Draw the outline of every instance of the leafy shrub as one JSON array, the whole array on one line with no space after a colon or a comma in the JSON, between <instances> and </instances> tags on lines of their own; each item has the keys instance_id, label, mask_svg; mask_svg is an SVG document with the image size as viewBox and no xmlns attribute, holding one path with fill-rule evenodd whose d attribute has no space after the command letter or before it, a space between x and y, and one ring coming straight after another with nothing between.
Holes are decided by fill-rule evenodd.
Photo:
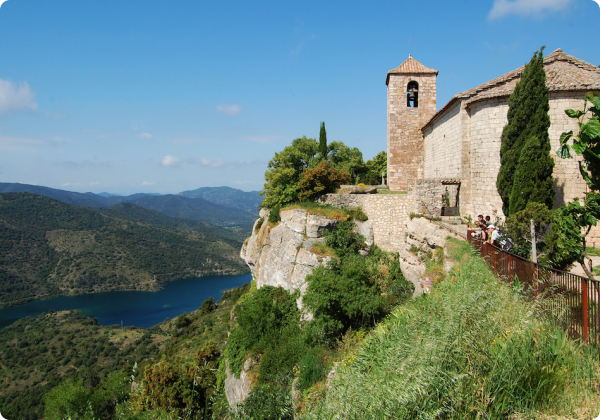
<instances>
[{"instance_id":1,"label":"leafy shrub","mask_svg":"<svg viewBox=\"0 0 600 420\"><path fill-rule=\"evenodd\" d=\"M280 205L276 205L271 208L268 218L269 223L275 224L281 221L280 213L281 207Z\"/></svg>"},{"instance_id":2,"label":"leafy shrub","mask_svg":"<svg viewBox=\"0 0 600 420\"><path fill-rule=\"evenodd\" d=\"M260 217L257 221L254 227L254 232L257 233L259 233L258 232L262 226L263 222L264 222L264 218L262 217Z\"/></svg>"},{"instance_id":3,"label":"leafy shrub","mask_svg":"<svg viewBox=\"0 0 600 420\"><path fill-rule=\"evenodd\" d=\"M234 311L236 317L237 325L231 333L226 351L232 372L239 375L247 355L255 352L262 353L268 352L280 341L282 336L289 334L291 326L299 329L298 325L300 317L296 304L295 295L291 295L285 289L268 286L263 286L243 301Z\"/></svg>"},{"instance_id":4,"label":"leafy shrub","mask_svg":"<svg viewBox=\"0 0 600 420\"><path fill-rule=\"evenodd\" d=\"M293 417L293 412L291 404L291 396L288 390L279 386L271 385L256 385L243 404L238 407L238 411L233 414L233 419L240 420L244 419L261 420L291 420Z\"/></svg>"},{"instance_id":5,"label":"leafy shrub","mask_svg":"<svg viewBox=\"0 0 600 420\"><path fill-rule=\"evenodd\" d=\"M356 253L364 247L364 239L354 231L355 223L347 216L343 220L338 223L335 228L325 233L326 243L335 250L338 255L343 258L346 254Z\"/></svg>"},{"instance_id":6,"label":"leafy shrub","mask_svg":"<svg viewBox=\"0 0 600 420\"><path fill-rule=\"evenodd\" d=\"M338 170L331 166L326 162L321 162L314 168L305 168L299 184L301 192L297 195L299 200L311 200L324 194L334 192L340 185L349 183L351 178L348 173Z\"/></svg>"},{"instance_id":7,"label":"leafy shrub","mask_svg":"<svg viewBox=\"0 0 600 420\"><path fill-rule=\"evenodd\" d=\"M349 254L343 259L341 264L332 261L327 267L318 267L311 275L307 276L308 288L303 301L315 316L313 330L326 339L330 341L337 338L349 328L358 329L364 326L372 325L375 319L379 319L385 311L386 302L377 285L370 276L368 270L365 269L364 258L355 254Z\"/></svg>"},{"instance_id":8,"label":"leafy shrub","mask_svg":"<svg viewBox=\"0 0 600 420\"><path fill-rule=\"evenodd\" d=\"M351 214L353 219L360 221L367 221L368 217L366 213L360 207L356 207L350 211Z\"/></svg>"}]
</instances>

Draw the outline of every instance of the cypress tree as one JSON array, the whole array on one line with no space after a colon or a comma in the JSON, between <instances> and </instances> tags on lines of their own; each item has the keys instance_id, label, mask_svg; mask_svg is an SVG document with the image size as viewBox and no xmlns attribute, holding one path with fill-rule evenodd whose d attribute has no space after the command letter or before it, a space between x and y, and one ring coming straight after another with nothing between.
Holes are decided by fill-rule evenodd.
<instances>
[{"instance_id":1,"label":"cypress tree","mask_svg":"<svg viewBox=\"0 0 600 420\"><path fill-rule=\"evenodd\" d=\"M326 160L327 156L327 138L326 134L325 123L321 122L320 128L319 141L319 149L320 160Z\"/></svg>"},{"instance_id":2,"label":"cypress tree","mask_svg":"<svg viewBox=\"0 0 600 420\"><path fill-rule=\"evenodd\" d=\"M534 53L530 63L526 65L519 81L508 101L509 108L508 113L508 122L503 130L500 154L501 164L497 179L497 189L503 203L503 212L507 217L514 211L522 210L525 206L511 206L510 201L515 183L515 175L525 143L534 136L538 137L538 142L543 145L547 144L549 155L549 139L548 130L550 126L548 89L546 85L546 77L543 65L543 54L544 46L539 51ZM549 202L549 198L544 198L541 202L545 203ZM529 201L538 201L532 198L538 195L532 195ZM546 150L546 146L540 146L540 150ZM542 159L547 165L548 159ZM549 192L554 197L551 188ZM546 173L547 169L540 172Z\"/></svg>"},{"instance_id":3,"label":"cypress tree","mask_svg":"<svg viewBox=\"0 0 600 420\"><path fill-rule=\"evenodd\" d=\"M510 216L518 212L525 209L528 203L532 202L544 204L548 209L552 209L554 203L553 176L554 161L550 155L550 142L547 135L545 141L536 136L532 136L526 142L521 153L514 175L514 183L510 197L509 210Z\"/></svg>"}]
</instances>

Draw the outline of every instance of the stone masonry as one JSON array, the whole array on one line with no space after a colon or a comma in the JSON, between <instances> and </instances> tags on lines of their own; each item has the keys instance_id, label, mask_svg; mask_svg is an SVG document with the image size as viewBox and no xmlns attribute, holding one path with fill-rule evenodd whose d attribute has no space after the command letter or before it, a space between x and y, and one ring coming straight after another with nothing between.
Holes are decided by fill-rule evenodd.
<instances>
[{"instance_id":1,"label":"stone masonry","mask_svg":"<svg viewBox=\"0 0 600 420\"><path fill-rule=\"evenodd\" d=\"M388 157L388 185L392 191L407 191L414 186L416 180L423 177L423 139L421 128L436 113L436 79L438 71L426 67L413 58L411 56L397 68L388 72L386 82L387 88L388 120L387 149ZM407 92L409 84L415 82L418 89L418 106L410 108L407 104Z\"/></svg>"},{"instance_id":2,"label":"stone masonry","mask_svg":"<svg viewBox=\"0 0 600 420\"><path fill-rule=\"evenodd\" d=\"M501 200L497 192L496 180L500 165L501 134L507 122L508 99L520 79L523 67L459 94L421 125L422 139L422 169L417 171L421 190L416 192L422 202L433 208L441 207L430 200L441 200L438 180L449 179L460 182L460 214L474 217L478 214L490 215L494 219L504 219ZM554 173L555 207L559 207L577 197L582 199L586 191L586 186L579 173L577 159L560 159L556 154L562 132L572 130L577 131L577 121L570 118L564 113L566 109L582 109L586 92L600 92L600 68L573 57L557 49L543 59L547 77L546 82L549 89L551 154L555 161ZM402 103L390 92L398 91L395 95L399 97L401 92L397 84L406 83L406 73L394 70L388 74L388 146L391 189L403 189L396 180L401 172L394 169L394 164L410 158L399 158L395 151L414 140L405 141L397 132L410 133L414 124L421 124L421 115L413 115L414 109L403 110L397 106ZM600 246L600 227L596 227L587 238L591 245ZM421 188L426 185L435 189L428 193ZM407 168L414 168L416 163L409 160ZM419 146L414 147L416 157L420 151ZM435 76L430 79L435 84Z\"/></svg>"},{"instance_id":3,"label":"stone masonry","mask_svg":"<svg viewBox=\"0 0 600 420\"><path fill-rule=\"evenodd\" d=\"M410 213L415 211L415 200L413 194L370 194L366 195L354 194L328 194L320 200L325 204L329 204L333 206L351 208L360 207L367 215L372 224L374 243L386 252L399 252L404 246L407 229L406 228L410 220Z\"/></svg>"}]
</instances>

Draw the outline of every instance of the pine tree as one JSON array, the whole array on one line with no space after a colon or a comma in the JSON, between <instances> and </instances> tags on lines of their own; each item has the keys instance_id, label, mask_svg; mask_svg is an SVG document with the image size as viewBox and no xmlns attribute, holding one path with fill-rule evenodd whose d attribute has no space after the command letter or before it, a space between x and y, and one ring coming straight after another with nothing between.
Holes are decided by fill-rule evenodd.
<instances>
[{"instance_id":1,"label":"pine tree","mask_svg":"<svg viewBox=\"0 0 600 420\"><path fill-rule=\"evenodd\" d=\"M325 160L327 157L327 138L326 134L325 123L321 122L319 138L319 156L320 160Z\"/></svg>"},{"instance_id":2,"label":"pine tree","mask_svg":"<svg viewBox=\"0 0 600 420\"><path fill-rule=\"evenodd\" d=\"M510 197L509 210L509 214L513 215L518 212L525 209L528 203L540 203L544 205L549 209L553 208L554 200L553 179L552 175L554 166L554 161L550 155L550 143L549 138L546 134L545 140L540 140L539 136L533 136L528 139L523 148L514 175L514 182L512 191Z\"/></svg>"},{"instance_id":3,"label":"pine tree","mask_svg":"<svg viewBox=\"0 0 600 420\"><path fill-rule=\"evenodd\" d=\"M510 201L515 183L516 172L525 143L535 135L541 145L548 144L548 154L549 152L549 139L548 130L550 126L548 89L546 85L546 77L543 65L543 46L539 51L534 53L530 63L526 65L519 81L508 101L509 108L508 113L508 122L503 130L500 154L501 158L501 165L497 179L497 189L503 203L503 212L507 217L514 211L522 210L526 205L511 206ZM541 150L545 150L546 146L540 146ZM532 197L529 201L538 201ZM542 202L548 202L547 196ZM540 172L546 173L547 169ZM547 158L543 161L548 163Z\"/></svg>"}]
</instances>

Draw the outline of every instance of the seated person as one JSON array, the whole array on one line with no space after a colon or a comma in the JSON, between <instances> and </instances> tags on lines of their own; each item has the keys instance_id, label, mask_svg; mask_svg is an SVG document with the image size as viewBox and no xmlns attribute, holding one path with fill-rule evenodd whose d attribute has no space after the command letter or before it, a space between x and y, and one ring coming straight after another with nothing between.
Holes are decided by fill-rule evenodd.
<instances>
[{"instance_id":1,"label":"seated person","mask_svg":"<svg viewBox=\"0 0 600 420\"><path fill-rule=\"evenodd\" d=\"M491 223L488 227L487 231L488 235L488 239L489 243L498 246L499 233L495 226Z\"/></svg>"}]
</instances>

